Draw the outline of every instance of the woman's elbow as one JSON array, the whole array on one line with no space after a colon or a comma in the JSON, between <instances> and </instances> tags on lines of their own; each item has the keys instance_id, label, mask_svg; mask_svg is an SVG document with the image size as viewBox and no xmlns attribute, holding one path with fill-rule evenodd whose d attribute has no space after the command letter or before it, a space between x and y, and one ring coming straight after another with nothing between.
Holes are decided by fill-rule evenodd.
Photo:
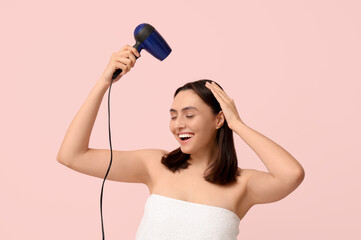
<instances>
[{"instance_id":1,"label":"woman's elbow","mask_svg":"<svg viewBox=\"0 0 361 240\"><path fill-rule=\"evenodd\" d=\"M60 152L59 151L56 157L57 162L58 162L66 166L69 166L69 161L66 161L66 157Z\"/></svg>"}]
</instances>

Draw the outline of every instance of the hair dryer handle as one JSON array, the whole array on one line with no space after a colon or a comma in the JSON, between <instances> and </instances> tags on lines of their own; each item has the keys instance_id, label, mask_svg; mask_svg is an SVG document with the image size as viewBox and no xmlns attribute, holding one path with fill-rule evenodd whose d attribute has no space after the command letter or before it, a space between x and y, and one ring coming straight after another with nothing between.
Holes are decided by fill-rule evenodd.
<instances>
[{"instance_id":1,"label":"hair dryer handle","mask_svg":"<svg viewBox=\"0 0 361 240\"><path fill-rule=\"evenodd\" d=\"M116 69L116 70L113 74L112 79L115 79L122 71L122 69ZM137 48L138 52L139 50L138 51L139 44L140 43L137 43L132 47ZM136 56L135 56L136 59L140 58Z\"/></svg>"}]
</instances>

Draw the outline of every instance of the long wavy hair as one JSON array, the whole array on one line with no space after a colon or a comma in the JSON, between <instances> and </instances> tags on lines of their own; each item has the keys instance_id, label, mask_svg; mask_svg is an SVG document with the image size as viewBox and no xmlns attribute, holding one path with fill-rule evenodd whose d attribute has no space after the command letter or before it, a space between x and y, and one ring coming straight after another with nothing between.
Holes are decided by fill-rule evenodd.
<instances>
[{"instance_id":1,"label":"long wavy hair","mask_svg":"<svg viewBox=\"0 0 361 240\"><path fill-rule=\"evenodd\" d=\"M227 123L226 118L223 125L217 130L216 139L217 146L216 157L214 161L210 163L205 171L204 179L207 181L215 184L224 185L230 184L236 181L236 176L240 175L238 168L238 161L234 145L233 134ZM211 108L214 115L217 115L222 110L218 101L213 94L205 85L206 81L210 83L214 80L204 79L187 83L174 92L174 99L180 91L191 89ZM160 162L173 172L188 168L190 164L187 160L190 158L190 154L183 153L180 147L166 154L165 152ZM219 84L215 82L221 89L223 89Z\"/></svg>"}]
</instances>

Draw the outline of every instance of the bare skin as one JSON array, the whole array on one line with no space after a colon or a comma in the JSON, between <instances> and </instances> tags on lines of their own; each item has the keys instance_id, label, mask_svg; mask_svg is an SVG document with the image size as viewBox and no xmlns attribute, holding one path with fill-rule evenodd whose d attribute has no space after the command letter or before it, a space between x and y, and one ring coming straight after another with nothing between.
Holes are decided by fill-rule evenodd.
<instances>
[{"instance_id":1,"label":"bare skin","mask_svg":"<svg viewBox=\"0 0 361 240\"><path fill-rule=\"evenodd\" d=\"M173 105L177 112L171 114L174 119L170 121L170 129L177 141L179 132L191 132L195 133L190 143L181 146L182 151L191 154L191 165L187 168L175 173L169 170L160 162L161 158L166 151L161 149L144 149L129 151L113 150L113 162L107 178L109 180L122 182L143 183L148 186L150 194L157 194L185 201L220 207L233 211L241 220L253 205L277 201L285 197L298 187L304 177L303 167L289 153L276 143L244 124L239 116L233 100L228 97L224 91L215 85L207 85L222 107L222 111L215 116L210 115L210 109L196 97L192 91L181 91L174 100ZM109 87L113 73L118 67L124 71L114 80L113 84L121 78L134 67L136 60L135 56L139 56L138 50L126 44L122 49L113 54L104 72L98 80L84 103L69 126L57 156L57 161L65 166L81 173L103 179L109 166L110 150L89 148L89 141L92 129L104 95ZM228 186L220 186L207 182L203 177L207 164L212 161L215 133L226 119L229 127L249 145L261 159L267 168L268 172L259 171L254 169L241 169L241 173L235 184ZM201 110L197 112L182 112L181 109L191 104ZM189 118L188 114L196 115L194 118Z\"/></svg>"},{"instance_id":2,"label":"bare skin","mask_svg":"<svg viewBox=\"0 0 361 240\"><path fill-rule=\"evenodd\" d=\"M251 199L247 198L246 190L247 182L247 169L241 169L241 174L237 178L237 183L226 187L213 184L206 181L203 177L203 173L205 169L200 169L194 168L190 165L187 169L174 173L169 170L160 162L161 152L160 155L154 157L150 163L149 169L151 169L151 181L147 184L150 194L157 194L172 198L190 202L225 208L233 212L241 219L244 217L253 204L252 204Z\"/></svg>"}]
</instances>

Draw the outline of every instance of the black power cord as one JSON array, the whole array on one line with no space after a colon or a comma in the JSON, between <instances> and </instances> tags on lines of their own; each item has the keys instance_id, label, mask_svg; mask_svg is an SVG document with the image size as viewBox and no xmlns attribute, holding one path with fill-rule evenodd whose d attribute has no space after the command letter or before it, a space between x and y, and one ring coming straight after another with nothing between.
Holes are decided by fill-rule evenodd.
<instances>
[{"instance_id":1,"label":"black power cord","mask_svg":"<svg viewBox=\"0 0 361 240\"><path fill-rule=\"evenodd\" d=\"M103 191L104 183L106 179L108 174L111 167L113 154L112 149L111 138L110 119L110 93L113 81L122 71L122 69L116 69L116 70L113 74L111 82L109 87L108 96L108 120L109 138L110 150L111 154L110 163L108 169L104 178L101 190L100 205L101 216L102 234L103 238L101 239L105 240L104 230L103 223L102 204ZM136 48L138 47L137 43L132 47ZM136 59L140 58L136 56L135 56Z\"/></svg>"},{"instance_id":2,"label":"black power cord","mask_svg":"<svg viewBox=\"0 0 361 240\"><path fill-rule=\"evenodd\" d=\"M110 150L111 154L110 163L108 169L104 178L101 190L100 204L101 218L102 230L102 234L103 238L101 239L105 240L104 230L103 223L102 205L103 190L104 184L105 181L109 172L112 162L112 157L113 155L112 150L111 137L110 120L110 95L111 87L114 79L114 75L113 78L112 78L108 93L108 122L109 136ZM118 72L117 76L119 74Z\"/></svg>"}]
</instances>

